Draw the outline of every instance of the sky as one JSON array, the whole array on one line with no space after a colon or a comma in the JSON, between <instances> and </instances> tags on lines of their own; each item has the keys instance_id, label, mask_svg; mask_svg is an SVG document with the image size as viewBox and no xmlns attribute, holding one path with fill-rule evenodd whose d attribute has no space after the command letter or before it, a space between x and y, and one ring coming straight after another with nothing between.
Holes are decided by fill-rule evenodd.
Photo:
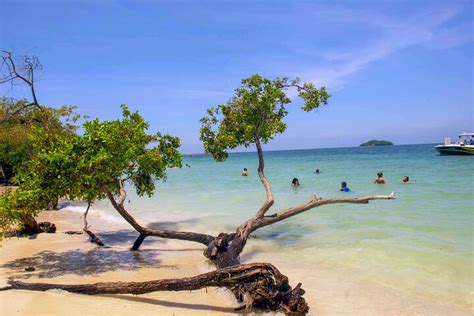
<instances>
[{"instance_id":1,"label":"sky","mask_svg":"<svg viewBox=\"0 0 474 316\"><path fill-rule=\"evenodd\" d=\"M242 79L256 73L270 78L287 76L325 86L331 95L328 105L321 108L315 113L304 113L297 98L288 106L287 131L265 146L267 150L356 146L370 139L386 139L398 144L435 143L464 131L474 131L473 53L474 7L472 1L214 1L114 1L110 0L92 1L0 0L0 49L38 56L43 66L36 89L40 103L51 106L76 105L81 114L102 119L120 118L120 104L126 104L133 110L137 110L149 121L151 130L175 135L181 137L183 153L198 153L203 151L199 137L200 119L208 108L227 102ZM0 94L15 97L30 97L23 88L2 85Z\"/></svg>"}]
</instances>

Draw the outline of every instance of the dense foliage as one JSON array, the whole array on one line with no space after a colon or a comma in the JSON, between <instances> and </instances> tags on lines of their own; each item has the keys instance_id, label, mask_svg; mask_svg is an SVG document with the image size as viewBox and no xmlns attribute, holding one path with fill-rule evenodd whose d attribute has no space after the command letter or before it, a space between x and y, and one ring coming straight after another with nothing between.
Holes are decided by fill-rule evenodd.
<instances>
[{"instance_id":1,"label":"dense foliage","mask_svg":"<svg viewBox=\"0 0 474 316\"><path fill-rule=\"evenodd\" d=\"M116 194L126 181L133 185L139 195L152 195L155 188L155 180L166 178L166 168L181 167L181 155L178 150L180 143L178 138L168 135L147 133L148 124L137 112L131 113L126 106L122 106L123 119L108 121L93 120L83 124L84 135L58 133L53 137L47 137L48 130L36 127L30 136L31 146L31 157L20 169L16 177L22 183L13 196L4 197L0 205L0 222L10 224L13 218L15 223L20 216L11 212L27 212L34 215L46 207L53 198L66 197L72 200L94 201L105 197L107 190Z\"/></svg>"},{"instance_id":2,"label":"dense foliage","mask_svg":"<svg viewBox=\"0 0 474 316\"><path fill-rule=\"evenodd\" d=\"M63 106L58 108L42 107L41 109L29 106L27 100L13 101L6 99L0 99L0 166L13 171L13 174L17 173L23 164L32 158L32 148L33 146L31 138L34 130L41 130L42 134L45 139L55 138L59 135L66 137L74 134L76 128L75 124L79 116L74 111L76 107L68 106Z\"/></svg>"},{"instance_id":3,"label":"dense foliage","mask_svg":"<svg viewBox=\"0 0 474 316\"><path fill-rule=\"evenodd\" d=\"M286 124L282 121L287 114L286 105L292 102L287 93L287 89L295 89L298 95L303 101L302 109L307 112L311 111L326 103L330 96L323 87L318 89L311 83L305 83L301 84L299 79L291 80L287 78L266 79L257 74L242 80L242 85L235 90L235 94L227 104L223 104L208 109L207 116L201 119L202 126L200 132L200 138L203 142L206 153L210 153L216 160L221 161L227 158L227 150L242 146L247 147L255 142L257 138L265 144L276 135L282 133L286 130Z\"/></svg>"}]
</instances>

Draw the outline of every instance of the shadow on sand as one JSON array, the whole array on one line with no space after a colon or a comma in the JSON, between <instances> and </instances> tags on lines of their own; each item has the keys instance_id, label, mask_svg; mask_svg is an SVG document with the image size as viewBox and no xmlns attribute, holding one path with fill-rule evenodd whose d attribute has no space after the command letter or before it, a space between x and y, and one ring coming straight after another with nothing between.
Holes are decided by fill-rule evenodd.
<instances>
[{"instance_id":1,"label":"shadow on sand","mask_svg":"<svg viewBox=\"0 0 474 316\"><path fill-rule=\"evenodd\" d=\"M102 295L100 296L111 298L143 303L164 306L164 307L188 309L206 311L214 311L218 312L227 313L241 314L244 312L236 312L233 307L211 306L213 305L202 304L184 303L168 301L142 297L138 296L120 295Z\"/></svg>"},{"instance_id":2,"label":"shadow on sand","mask_svg":"<svg viewBox=\"0 0 474 316\"><path fill-rule=\"evenodd\" d=\"M125 246L131 248L135 240L138 238L139 234L137 231L129 229L120 229L122 230L110 231L98 231L94 233L103 241L106 246ZM162 244L166 242L166 239L156 238L146 238L142 245L158 244Z\"/></svg>"},{"instance_id":3,"label":"shadow on sand","mask_svg":"<svg viewBox=\"0 0 474 316\"><path fill-rule=\"evenodd\" d=\"M81 275L98 274L110 271L124 270L129 271L150 267L157 268L178 269L173 265L160 265L161 261L159 258L159 251L155 250L130 251L128 250L116 250L108 248L96 248L88 251L79 250L79 249L62 252L44 251L38 253L33 256L13 260L1 265L0 267L13 270L10 276L14 278L28 278L32 277L43 278L50 278L70 274ZM29 273L24 270L32 266L35 270Z\"/></svg>"}]
</instances>

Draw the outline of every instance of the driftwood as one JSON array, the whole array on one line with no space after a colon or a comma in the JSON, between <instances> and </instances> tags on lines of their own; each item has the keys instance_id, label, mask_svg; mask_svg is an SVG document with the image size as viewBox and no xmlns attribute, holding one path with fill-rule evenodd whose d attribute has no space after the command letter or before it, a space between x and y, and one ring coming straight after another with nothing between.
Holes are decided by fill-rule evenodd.
<instances>
[{"instance_id":1,"label":"driftwood","mask_svg":"<svg viewBox=\"0 0 474 316\"><path fill-rule=\"evenodd\" d=\"M71 285L42 283L32 283L17 281L8 281L9 285L0 289L0 290L17 289L39 291L45 291L53 289L61 289L69 292L92 295L99 294L141 294L159 291L173 291L196 290L208 287L225 287L230 289L239 296L241 301L245 301L245 305L238 309L255 307L267 311L278 311L290 315L303 315L307 313L309 308L303 297L304 291L299 283L294 289L289 285L287 277L283 275L272 265L268 263L254 263L234 266L186 278L157 280L142 282L106 282L90 284Z\"/></svg>"}]
</instances>

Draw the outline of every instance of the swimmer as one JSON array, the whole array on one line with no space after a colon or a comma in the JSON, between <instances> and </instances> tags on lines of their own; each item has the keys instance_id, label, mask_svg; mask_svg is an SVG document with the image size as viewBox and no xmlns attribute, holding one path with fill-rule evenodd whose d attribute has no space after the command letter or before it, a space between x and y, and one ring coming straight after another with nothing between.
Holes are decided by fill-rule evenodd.
<instances>
[{"instance_id":1,"label":"swimmer","mask_svg":"<svg viewBox=\"0 0 474 316\"><path fill-rule=\"evenodd\" d=\"M248 176L248 172L247 168L243 168L242 174L240 175L244 176Z\"/></svg>"},{"instance_id":2,"label":"swimmer","mask_svg":"<svg viewBox=\"0 0 474 316\"><path fill-rule=\"evenodd\" d=\"M316 169L315 174L320 174L320 170L318 169Z\"/></svg>"},{"instance_id":3,"label":"swimmer","mask_svg":"<svg viewBox=\"0 0 474 316\"><path fill-rule=\"evenodd\" d=\"M374 184L384 184L386 183L383 177L383 173L382 172L378 172L380 173L377 173L377 177L374 181Z\"/></svg>"},{"instance_id":4,"label":"swimmer","mask_svg":"<svg viewBox=\"0 0 474 316\"><path fill-rule=\"evenodd\" d=\"M300 185L298 178L293 178L292 182L292 186L295 187L301 186Z\"/></svg>"},{"instance_id":5,"label":"swimmer","mask_svg":"<svg viewBox=\"0 0 474 316\"><path fill-rule=\"evenodd\" d=\"M402 179L402 182L405 183L409 183L409 177L408 176L404 176Z\"/></svg>"},{"instance_id":6,"label":"swimmer","mask_svg":"<svg viewBox=\"0 0 474 316\"><path fill-rule=\"evenodd\" d=\"M350 190L347 186L347 184L344 180L342 183L341 181L341 187L340 191L345 192L350 192Z\"/></svg>"}]
</instances>

